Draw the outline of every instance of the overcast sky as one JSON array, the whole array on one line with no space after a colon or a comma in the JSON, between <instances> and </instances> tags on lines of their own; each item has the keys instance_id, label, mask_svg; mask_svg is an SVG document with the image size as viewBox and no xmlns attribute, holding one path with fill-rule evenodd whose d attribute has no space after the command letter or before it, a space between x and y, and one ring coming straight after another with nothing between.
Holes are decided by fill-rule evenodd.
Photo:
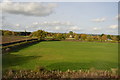
<instances>
[{"instance_id":1,"label":"overcast sky","mask_svg":"<svg viewBox=\"0 0 120 80\"><path fill-rule=\"evenodd\" d=\"M118 10L118 3L116 2L43 2L45 3L37 2L15 2L9 1L5 2L5 0L2 4L2 11L3 15L2 16L3 24L2 29L9 30L20 31L24 31L25 29L28 31L35 31L39 29L41 29L50 32L68 32L72 30L73 31L77 33L99 34L103 33L106 34L117 34L118 32Z\"/></svg>"}]
</instances>

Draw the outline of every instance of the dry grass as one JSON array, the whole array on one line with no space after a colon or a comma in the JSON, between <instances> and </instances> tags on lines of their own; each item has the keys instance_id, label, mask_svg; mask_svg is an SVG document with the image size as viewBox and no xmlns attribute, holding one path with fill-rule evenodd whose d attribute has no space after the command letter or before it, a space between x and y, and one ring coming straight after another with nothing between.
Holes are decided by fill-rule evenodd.
<instances>
[{"instance_id":1,"label":"dry grass","mask_svg":"<svg viewBox=\"0 0 120 80\"><path fill-rule=\"evenodd\" d=\"M118 73L117 71L119 70L115 69L111 69L110 71L106 70L97 70L93 68L89 69L91 70L69 70L69 69L66 71L65 72L57 70L58 71L49 71L51 70L47 71L49 70L40 69L36 71L30 70L22 70L16 71L10 70L5 73L4 72L3 78L5 79L12 78L16 78L14 79L19 78L40 78L53 79L68 78L118 78Z\"/></svg>"}]
</instances>

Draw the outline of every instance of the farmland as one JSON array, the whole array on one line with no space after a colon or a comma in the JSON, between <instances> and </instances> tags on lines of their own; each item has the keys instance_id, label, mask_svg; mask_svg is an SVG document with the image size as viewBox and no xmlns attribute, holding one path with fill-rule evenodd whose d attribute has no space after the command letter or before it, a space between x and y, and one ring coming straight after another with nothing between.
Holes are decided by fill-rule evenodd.
<instances>
[{"instance_id":1,"label":"farmland","mask_svg":"<svg viewBox=\"0 0 120 80\"><path fill-rule=\"evenodd\" d=\"M13 42L25 40L34 39L30 37L17 36L0 36L1 40L2 38L2 42L0 42L0 44L10 43Z\"/></svg>"},{"instance_id":2,"label":"farmland","mask_svg":"<svg viewBox=\"0 0 120 80\"><path fill-rule=\"evenodd\" d=\"M107 69L108 70L112 68L118 68L117 61L118 63L118 44L116 43L105 43L87 42L74 42L68 41L70 42L64 41L44 41L40 42L31 46L24 48L20 50L17 50L8 54L4 54L3 57L3 70L10 69L17 69L15 70L23 69L27 70L30 69L34 70L36 67L40 66L44 67L49 70L59 70L57 69L64 71L68 69L75 70L84 69L88 69L93 68L105 70Z\"/></svg>"}]
</instances>

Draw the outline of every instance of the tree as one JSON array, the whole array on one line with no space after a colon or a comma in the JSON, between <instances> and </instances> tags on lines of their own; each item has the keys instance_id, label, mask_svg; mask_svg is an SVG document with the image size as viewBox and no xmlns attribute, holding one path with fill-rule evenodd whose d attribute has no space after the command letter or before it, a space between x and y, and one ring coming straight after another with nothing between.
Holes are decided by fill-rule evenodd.
<instances>
[{"instance_id":1,"label":"tree","mask_svg":"<svg viewBox=\"0 0 120 80\"><path fill-rule=\"evenodd\" d=\"M118 41L118 40L117 36L112 36L112 38L111 36L112 40L117 41Z\"/></svg>"},{"instance_id":2,"label":"tree","mask_svg":"<svg viewBox=\"0 0 120 80\"><path fill-rule=\"evenodd\" d=\"M120 35L118 35L116 36L118 41L120 41Z\"/></svg>"},{"instance_id":3,"label":"tree","mask_svg":"<svg viewBox=\"0 0 120 80\"><path fill-rule=\"evenodd\" d=\"M67 38L67 34L65 33L63 33L64 40L65 39Z\"/></svg>"},{"instance_id":4,"label":"tree","mask_svg":"<svg viewBox=\"0 0 120 80\"><path fill-rule=\"evenodd\" d=\"M87 35L85 34L81 34L80 37L83 41L84 40L87 38Z\"/></svg>"},{"instance_id":5,"label":"tree","mask_svg":"<svg viewBox=\"0 0 120 80\"><path fill-rule=\"evenodd\" d=\"M92 36L93 40L97 41L98 40L100 39L99 36Z\"/></svg>"},{"instance_id":6,"label":"tree","mask_svg":"<svg viewBox=\"0 0 120 80\"><path fill-rule=\"evenodd\" d=\"M109 35L106 36L108 37L106 38L111 39L111 36Z\"/></svg>"},{"instance_id":7,"label":"tree","mask_svg":"<svg viewBox=\"0 0 120 80\"><path fill-rule=\"evenodd\" d=\"M67 35L69 38L73 38L74 34L73 31L69 31L68 35Z\"/></svg>"},{"instance_id":8,"label":"tree","mask_svg":"<svg viewBox=\"0 0 120 80\"><path fill-rule=\"evenodd\" d=\"M4 31L3 34L4 36L8 36L12 35L12 31Z\"/></svg>"},{"instance_id":9,"label":"tree","mask_svg":"<svg viewBox=\"0 0 120 80\"><path fill-rule=\"evenodd\" d=\"M64 34L58 33L59 34L55 34L53 38L57 40L64 40L66 38Z\"/></svg>"},{"instance_id":10,"label":"tree","mask_svg":"<svg viewBox=\"0 0 120 80\"><path fill-rule=\"evenodd\" d=\"M73 35L73 31L69 31L69 34L72 35Z\"/></svg>"},{"instance_id":11,"label":"tree","mask_svg":"<svg viewBox=\"0 0 120 80\"><path fill-rule=\"evenodd\" d=\"M66 33L66 37L69 38L70 36L69 32L67 35Z\"/></svg>"},{"instance_id":12,"label":"tree","mask_svg":"<svg viewBox=\"0 0 120 80\"><path fill-rule=\"evenodd\" d=\"M17 36L19 35L19 32L12 32L12 35Z\"/></svg>"},{"instance_id":13,"label":"tree","mask_svg":"<svg viewBox=\"0 0 120 80\"><path fill-rule=\"evenodd\" d=\"M73 37L77 40L81 39L79 38L81 37L77 34Z\"/></svg>"},{"instance_id":14,"label":"tree","mask_svg":"<svg viewBox=\"0 0 120 80\"><path fill-rule=\"evenodd\" d=\"M33 38L34 37L37 37L39 41L40 40L44 40L46 36L46 32L42 30L39 30L32 33Z\"/></svg>"},{"instance_id":15,"label":"tree","mask_svg":"<svg viewBox=\"0 0 120 80\"><path fill-rule=\"evenodd\" d=\"M103 34L105 35L102 35L101 39L104 41L108 40L107 39L107 35Z\"/></svg>"},{"instance_id":16,"label":"tree","mask_svg":"<svg viewBox=\"0 0 120 80\"><path fill-rule=\"evenodd\" d=\"M88 36L87 39L87 41L93 41L93 36Z\"/></svg>"},{"instance_id":17,"label":"tree","mask_svg":"<svg viewBox=\"0 0 120 80\"><path fill-rule=\"evenodd\" d=\"M101 34L100 37L101 37L106 34Z\"/></svg>"}]
</instances>

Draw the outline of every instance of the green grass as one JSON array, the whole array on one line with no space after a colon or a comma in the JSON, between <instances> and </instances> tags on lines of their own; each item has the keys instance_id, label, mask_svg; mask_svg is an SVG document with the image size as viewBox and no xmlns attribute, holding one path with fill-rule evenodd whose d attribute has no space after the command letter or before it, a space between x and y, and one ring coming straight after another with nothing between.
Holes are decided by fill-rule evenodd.
<instances>
[{"instance_id":1,"label":"green grass","mask_svg":"<svg viewBox=\"0 0 120 80\"><path fill-rule=\"evenodd\" d=\"M58 41L45 41L22 49L12 53L3 55L3 70L10 69L34 69L38 66L41 66L46 68L47 69L59 69L64 71L65 70L70 69L75 70L82 69L86 69L93 68L93 67L97 69L105 69L116 68L119 66L117 65L118 59L118 44L116 43L105 43L87 42L76 42Z\"/></svg>"}]
</instances>

